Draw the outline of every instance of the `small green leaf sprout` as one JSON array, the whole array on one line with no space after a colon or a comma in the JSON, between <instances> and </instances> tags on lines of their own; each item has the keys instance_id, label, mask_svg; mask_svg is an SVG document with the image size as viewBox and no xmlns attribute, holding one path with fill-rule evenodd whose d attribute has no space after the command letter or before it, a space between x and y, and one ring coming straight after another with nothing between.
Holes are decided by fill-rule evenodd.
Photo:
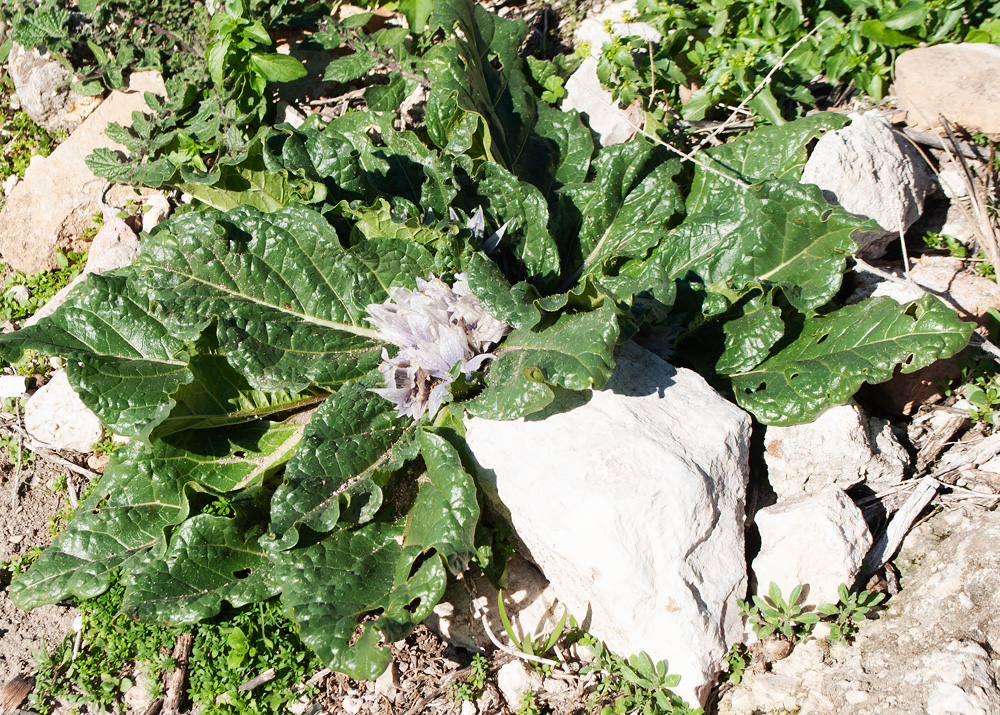
<instances>
[{"instance_id":1,"label":"small green leaf sprout","mask_svg":"<svg viewBox=\"0 0 1000 715\"><path fill-rule=\"evenodd\" d=\"M762 639L777 633L790 640L801 641L810 633L813 627L820 619L819 614L805 610L802 593L803 585L796 586L791 592L787 600L783 599L777 583L770 582L767 598L763 598L757 595L752 595L752 603L742 600L738 600L741 615L747 618L757 636Z\"/></svg>"},{"instance_id":2,"label":"small green leaf sprout","mask_svg":"<svg viewBox=\"0 0 1000 715\"><path fill-rule=\"evenodd\" d=\"M845 644L849 644L858 632L861 623L870 618L885 597L885 593L870 593L866 590L856 593L850 592L845 585L841 584L838 589L839 602L834 604L824 604L817 607L819 613L831 618L828 640Z\"/></svg>"}]
</instances>

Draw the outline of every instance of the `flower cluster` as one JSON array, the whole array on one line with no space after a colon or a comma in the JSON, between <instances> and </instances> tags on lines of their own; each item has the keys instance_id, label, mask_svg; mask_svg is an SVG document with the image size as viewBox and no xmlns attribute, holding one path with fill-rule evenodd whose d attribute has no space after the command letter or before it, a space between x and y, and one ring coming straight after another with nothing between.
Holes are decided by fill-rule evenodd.
<instances>
[{"instance_id":1,"label":"flower cluster","mask_svg":"<svg viewBox=\"0 0 1000 715\"><path fill-rule=\"evenodd\" d=\"M486 313L471 290L465 274L457 274L453 287L433 276L427 281L417 278L417 292L398 287L390 288L390 301L368 306L369 320L376 328L381 339L400 347L396 356L390 358L386 349L382 352L383 361L379 368L385 379L386 387L371 390L396 404L399 415L419 418L427 411L432 417L443 403L458 372L469 378L488 360L496 357L489 352L510 330L509 326Z\"/></svg>"}]
</instances>

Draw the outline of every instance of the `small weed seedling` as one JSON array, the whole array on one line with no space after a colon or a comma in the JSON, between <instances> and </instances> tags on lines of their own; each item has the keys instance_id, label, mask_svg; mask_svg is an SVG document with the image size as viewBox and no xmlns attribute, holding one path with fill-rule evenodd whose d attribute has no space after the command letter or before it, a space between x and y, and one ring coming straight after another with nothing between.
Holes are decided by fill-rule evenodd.
<instances>
[{"instance_id":1,"label":"small weed seedling","mask_svg":"<svg viewBox=\"0 0 1000 715\"><path fill-rule=\"evenodd\" d=\"M734 685L738 685L742 681L746 668L750 665L751 659L746 646L741 643L734 643L730 649L725 658L727 677L728 682Z\"/></svg>"},{"instance_id":2,"label":"small weed seedling","mask_svg":"<svg viewBox=\"0 0 1000 715\"><path fill-rule=\"evenodd\" d=\"M14 556L5 561L0 561L0 571L7 571L12 579L25 572L30 565L41 555L42 551L41 547L32 547L24 553L20 555Z\"/></svg>"},{"instance_id":3,"label":"small weed seedling","mask_svg":"<svg viewBox=\"0 0 1000 715\"><path fill-rule=\"evenodd\" d=\"M866 590L859 593L851 593L843 583L838 587L839 602L835 604L824 604L817 607L817 611L831 619L828 641L849 644L859 630L859 624L871 617L878 606L885 598L885 593L870 593Z\"/></svg>"},{"instance_id":4,"label":"small weed seedling","mask_svg":"<svg viewBox=\"0 0 1000 715\"><path fill-rule=\"evenodd\" d=\"M816 612L805 612L802 600L802 585L796 586L789 595L788 600L784 600L776 583L770 583L767 599L754 595L751 603L741 600L737 601L742 615L749 619L754 631L761 640L777 632L789 639L800 641L806 637L820 617Z\"/></svg>"},{"instance_id":5,"label":"small weed seedling","mask_svg":"<svg viewBox=\"0 0 1000 715\"><path fill-rule=\"evenodd\" d=\"M518 638L512 627L503 602L503 594L501 590L498 594L498 612L506 633L516 648L526 655L542 657L553 648L562 636L567 622L568 610L565 610L553 631L547 638L540 636L536 639L527 633L522 640Z\"/></svg>"},{"instance_id":6,"label":"small weed seedling","mask_svg":"<svg viewBox=\"0 0 1000 715\"><path fill-rule=\"evenodd\" d=\"M540 715L541 709L537 699L535 691L528 690L522 696L519 705L516 711L519 715Z\"/></svg>"},{"instance_id":7,"label":"small weed seedling","mask_svg":"<svg viewBox=\"0 0 1000 715\"><path fill-rule=\"evenodd\" d=\"M612 705L605 705L600 711L601 715L621 715L625 713L641 713L645 715L704 715L701 708L692 708L671 690L680 683L680 676L668 674L666 661L655 662L644 651L632 656L627 660L611 652L600 641L586 633L578 642L590 650L594 657L593 661L581 671L582 675L591 672L599 673L600 679L590 702L591 706L601 702L612 701Z\"/></svg>"},{"instance_id":8,"label":"small weed seedling","mask_svg":"<svg viewBox=\"0 0 1000 715\"><path fill-rule=\"evenodd\" d=\"M488 669L488 660L477 652L473 657L470 667L470 675L466 680L449 682L447 688L451 699L456 702L475 701L480 695L485 685Z\"/></svg>"},{"instance_id":9,"label":"small weed seedling","mask_svg":"<svg viewBox=\"0 0 1000 715\"><path fill-rule=\"evenodd\" d=\"M942 253L953 257L964 258L968 258L968 250L965 245L953 237L948 235L933 232L929 232L923 236L923 241L926 247L931 251L938 253Z\"/></svg>"}]
</instances>

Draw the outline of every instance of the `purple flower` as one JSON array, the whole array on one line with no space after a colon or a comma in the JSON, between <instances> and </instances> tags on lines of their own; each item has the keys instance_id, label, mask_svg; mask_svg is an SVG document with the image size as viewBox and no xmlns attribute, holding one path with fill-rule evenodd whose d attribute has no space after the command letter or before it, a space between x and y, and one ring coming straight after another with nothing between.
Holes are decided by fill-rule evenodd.
<instances>
[{"instance_id":1,"label":"purple flower","mask_svg":"<svg viewBox=\"0 0 1000 715\"><path fill-rule=\"evenodd\" d=\"M375 326L379 338L399 347L397 354L390 358L386 350L379 368L387 387L371 390L396 404L398 414L419 418L426 412L432 417L451 393L455 366L468 379L487 361L496 357L489 352L510 330L509 326L486 313L470 288L465 274L458 274L452 287L433 275L427 280L416 278L417 291L399 287L390 288L390 301L368 305L369 321Z\"/></svg>"}]
</instances>

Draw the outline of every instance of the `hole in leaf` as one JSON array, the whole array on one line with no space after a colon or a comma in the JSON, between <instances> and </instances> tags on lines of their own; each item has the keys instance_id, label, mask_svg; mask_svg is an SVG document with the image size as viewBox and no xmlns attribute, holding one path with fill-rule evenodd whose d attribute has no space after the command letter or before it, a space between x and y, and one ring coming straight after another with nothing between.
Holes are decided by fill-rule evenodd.
<instances>
[{"instance_id":1,"label":"hole in leaf","mask_svg":"<svg viewBox=\"0 0 1000 715\"><path fill-rule=\"evenodd\" d=\"M825 222L826 221L828 220L832 213L832 210L826 210L828 211L824 211L821 215L821 220Z\"/></svg>"},{"instance_id":2,"label":"hole in leaf","mask_svg":"<svg viewBox=\"0 0 1000 715\"><path fill-rule=\"evenodd\" d=\"M417 597L403 607L404 610L412 614L416 612L421 602L421 597Z\"/></svg>"},{"instance_id":3,"label":"hole in leaf","mask_svg":"<svg viewBox=\"0 0 1000 715\"><path fill-rule=\"evenodd\" d=\"M436 550L432 548L418 555L414 560L410 567L407 579L411 578L418 572L421 567L428 559L436 554Z\"/></svg>"},{"instance_id":4,"label":"hole in leaf","mask_svg":"<svg viewBox=\"0 0 1000 715\"><path fill-rule=\"evenodd\" d=\"M234 572L233 577L239 580L243 580L247 578L252 574L252 569L246 568Z\"/></svg>"},{"instance_id":5,"label":"hole in leaf","mask_svg":"<svg viewBox=\"0 0 1000 715\"><path fill-rule=\"evenodd\" d=\"M816 342L817 345L821 344L829 337L829 333L824 333L824 334L820 336L818 340Z\"/></svg>"},{"instance_id":6,"label":"hole in leaf","mask_svg":"<svg viewBox=\"0 0 1000 715\"><path fill-rule=\"evenodd\" d=\"M799 376L799 373L795 372L788 376L789 381L793 380Z\"/></svg>"},{"instance_id":7,"label":"hole in leaf","mask_svg":"<svg viewBox=\"0 0 1000 715\"><path fill-rule=\"evenodd\" d=\"M234 452L234 456L237 458L245 458L247 455L246 451L242 450L238 450Z\"/></svg>"}]
</instances>

